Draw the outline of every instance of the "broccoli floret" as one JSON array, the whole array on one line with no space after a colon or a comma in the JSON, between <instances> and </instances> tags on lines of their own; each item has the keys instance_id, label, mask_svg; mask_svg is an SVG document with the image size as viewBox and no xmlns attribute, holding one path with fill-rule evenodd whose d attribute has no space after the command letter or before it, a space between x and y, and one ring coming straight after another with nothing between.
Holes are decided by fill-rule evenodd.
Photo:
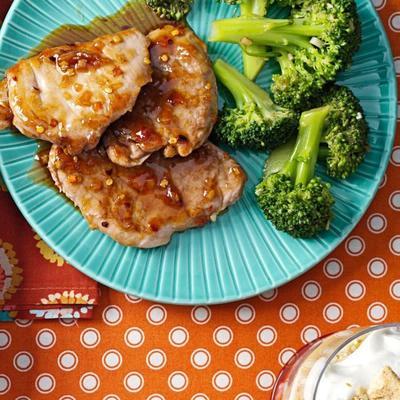
<instances>
[{"instance_id":1,"label":"broccoli floret","mask_svg":"<svg viewBox=\"0 0 400 400\"><path fill-rule=\"evenodd\" d=\"M267 92L251 81L230 65L221 60L217 60L214 64L214 72L221 83L226 86L233 96L236 104L235 107L224 106L220 114L219 119L214 130L214 135L217 140L228 144L233 147L238 147L243 146L254 149L263 150L269 150L274 148L287 141L297 128L298 120L298 115L291 110L283 108L274 104Z\"/></svg>"},{"instance_id":2,"label":"broccoli floret","mask_svg":"<svg viewBox=\"0 0 400 400\"><path fill-rule=\"evenodd\" d=\"M174 20L178 21L181 20L190 12L193 0L146 0L147 5L152 8L155 13L161 18L170 20Z\"/></svg>"},{"instance_id":3,"label":"broccoli floret","mask_svg":"<svg viewBox=\"0 0 400 400\"><path fill-rule=\"evenodd\" d=\"M342 179L346 179L353 173L363 161L368 150L368 134L369 128L358 100L348 87L333 85L327 89L325 93L316 103L320 106L329 106L329 111L324 122L324 126L319 150L318 159L323 162L326 167L328 175L334 178ZM281 146L272 153L268 159L266 165L266 174L277 171L281 165L283 157L280 155L287 152L287 146L293 146L292 142L288 142L286 146Z\"/></svg>"},{"instance_id":4,"label":"broccoli floret","mask_svg":"<svg viewBox=\"0 0 400 400\"><path fill-rule=\"evenodd\" d=\"M309 106L311 99L319 93L326 83L335 80L338 73L349 65L352 55L357 49L360 43L360 26L356 8L353 0L310 0L284 2L293 6L289 19L278 19L247 17L234 18L214 21L209 41L220 41L250 45L264 45L280 52L278 59L282 72L273 76L271 91L276 102L283 106L303 110Z\"/></svg>"},{"instance_id":5,"label":"broccoli floret","mask_svg":"<svg viewBox=\"0 0 400 400\"><path fill-rule=\"evenodd\" d=\"M279 163L275 162L274 166L278 165L278 169L267 175L264 179L256 188L256 195L258 203L265 215L275 226L279 230L284 231L297 238L308 238L328 229L333 216L332 211L334 199L330 191L330 185L314 175L324 123L329 110L328 106L304 112L300 118L300 126L298 136L294 146L288 145L279 149L279 156L285 162Z\"/></svg>"},{"instance_id":6,"label":"broccoli floret","mask_svg":"<svg viewBox=\"0 0 400 400\"><path fill-rule=\"evenodd\" d=\"M320 159L324 159L326 166L328 175L335 178L344 179L348 178L358 167L363 161L368 150L368 133L369 129L360 104L358 100L349 88L343 86L333 85L327 91L321 98L321 104L330 106L330 110L325 123L320 152Z\"/></svg>"}]
</instances>

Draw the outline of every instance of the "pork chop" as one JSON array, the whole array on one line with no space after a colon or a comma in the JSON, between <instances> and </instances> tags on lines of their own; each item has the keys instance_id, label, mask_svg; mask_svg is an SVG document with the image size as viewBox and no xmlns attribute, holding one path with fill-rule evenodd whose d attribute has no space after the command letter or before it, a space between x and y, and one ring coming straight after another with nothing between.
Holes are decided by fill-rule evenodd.
<instances>
[{"instance_id":1,"label":"pork chop","mask_svg":"<svg viewBox=\"0 0 400 400\"><path fill-rule=\"evenodd\" d=\"M84 150L90 150L97 145L104 130L113 122L132 108L142 86L151 81L151 69L148 49L149 41L140 31L132 28L115 34L102 36L90 42L78 43L48 49L31 58L20 61L8 70L7 77L9 102L14 116L13 123L24 135L45 140L64 146L70 154L77 154Z\"/></svg>"},{"instance_id":2,"label":"pork chop","mask_svg":"<svg viewBox=\"0 0 400 400\"><path fill-rule=\"evenodd\" d=\"M113 164L102 148L83 153L74 157L68 154L59 146L53 145L50 152L48 166L54 181L60 190L76 204L92 229L98 229L123 245L149 248L163 245L169 242L174 232L204 225L211 220L214 221L218 214L236 201L241 195L246 178L240 166L227 154L208 141L204 146L196 150L188 157L165 158L160 152L154 154L140 166L128 168Z\"/></svg>"},{"instance_id":3,"label":"pork chop","mask_svg":"<svg viewBox=\"0 0 400 400\"><path fill-rule=\"evenodd\" d=\"M7 83L6 79L4 79L0 81L0 130L6 129L6 128L11 126L12 116L13 118L12 112L9 105L8 96Z\"/></svg>"},{"instance_id":4,"label":"pork chop","mask_svg":"<svg viewBox=\"0 0 400 400\"><path fill-rule=\"evenodd\" d=\"M140 164L154 152L163 148L164 156L171 157L176 155L187 156L206 141L216 120L217 114L217 91L215 78L209 61L204 43L187 27L167 25L151 32L147 35L151 41L150 52L153 71L152 82L146 85L143 89L132 112L126 114L108 129L104 139L104 143L109 157L113 162L123 166L132 166Z\"/></svg>"}]
</instances>

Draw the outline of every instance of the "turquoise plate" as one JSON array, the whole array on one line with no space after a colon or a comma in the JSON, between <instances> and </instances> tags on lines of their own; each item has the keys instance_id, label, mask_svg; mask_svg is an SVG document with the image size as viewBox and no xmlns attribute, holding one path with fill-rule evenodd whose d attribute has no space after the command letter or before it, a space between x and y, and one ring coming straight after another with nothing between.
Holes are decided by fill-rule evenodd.
<instances>
[{"instance_id":1,"label":"turquoise plate","mask_svg":"<svg viewBox=\"0 0 400 400\"><path fill-rule=\"evenodd\" d=\"M41 237L56 251L79 270L106 285L127 293L162 302L186 304L227 302L252 296L288 282L308 270L326 256L343 241L361 218L375 194L384 174L393 144L396 115L396 89L392 55L383 27L370 1L358 0L359 12L362 20L363 40L360 51L355 55L353 66L340 76L340 82L349 86L361 100L371 129L370 140L371 148L363 165L351 179L345 182L332 181L332 189L337 201L334 208L335 218L329 231L312 240L295 240L287 235L276 231L264 218L255 201L253 190L261 175L265 155L248 151L233 151L232 155L241 163L249 177L243 198L215 222L200 229L194 229L175 235L169 245L161 248L146 250L124 247L97 231L91 231L80 213L60 195L50 188L33 181L31 173L37 142L10 131L0 133L0 151L1 171L10 192L24 216ZM38 45L44 36L64 23L85 24L95 17L114 13L125 4L124 0L15 0L0 33L0 67L2 72ZM189 19L190 26L205 40L212 20L235 14L235 8L219 3L215 0L197 0ZM239 67L241 63L240 52L236 46L212 43L209 47L211 57L219 56ZM268 84L273 66L264 71L259 80L264 87Z\"/></svg>"}]
</instances>

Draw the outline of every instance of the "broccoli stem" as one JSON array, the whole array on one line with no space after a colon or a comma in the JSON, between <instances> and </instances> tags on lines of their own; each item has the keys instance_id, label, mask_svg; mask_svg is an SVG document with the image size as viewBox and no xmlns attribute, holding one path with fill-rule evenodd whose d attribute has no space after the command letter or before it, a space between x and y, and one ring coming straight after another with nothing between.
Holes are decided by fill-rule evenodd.
<instances>
[{"instance_id":1,"label":"broccoli stem","mask_svg":"<svg viewBox=\"0 0 400 400\"><path fill-rule=\"evenodd\" d=\"M315 36L318 37L327 29L323 26L319 25L311 25L306 22L308 21L298 19L294 19L290 25L283 26L277 28L281 33L285 33L303 36L311 37Z\"/></svg>"},{"instance_id":2,"label":"broccoli stem","mask_svg":"<svg viewBox=\"0 0 400 400\"><path fill-rule=\"evenodd\" d=\"M246 16L250 16L254 15L262 17L266 15L268 6L269 0L242 0L240 7L241 15Z\"/></svg>"},{"instance_id":3,"label":"broccoli stem","mask_svg":"<svg viewBox=\"0 0 400 400\"><path fill-rule=\"evenodd\" d=\"M325 143L321 143L319 150L318 158L320 161L324 161L328 158L330 154L330 150L327 144Z\"/></svg>"},{"instance_id":4,"label":"broccoli stem","mask_svg":"<svg viewBox=\"0 0 400 400\"><path fill-rule=\"evenodd\" d=\"M280 52L276 50L268 50L268 48L264 46L254 45L250 45L246 46L241 44L241 48L244 54L251 56L253 58L261 58L264 60L269 59L267 58L278 57L280 54ZM251 79L250 76L249 79Z\"/></svg>"},{"instance_id":5,"label":"broccoli stem","mask_svg":"<svg viewBox=\"0 0 400 400\"><path fill-rule=\"evenodd\" d=\"M293 139L273 150L269 156L266 162L264 172L264 176L266 177L274 173L281 171L290 157L293 152L296 143L295 139ZM319 147L318 156L318 161L326 161L330 154L330 150L326 143L321 142Z\"/></svg>"},{"instance_id":6,"label":"broccoli stem","mask_svg":"<svg viewBox=\"0 0 400 400\"><path fill-rule=\"evenodd\" d=\"M304 112L300 119L299 137L303 137L302 141L302 145L297 154L298 161L296 179L296 184L301 183L306 184L314 176L315 166L318 158L319 148L325 121L331 107L326 106Z\"/></svg>"},{"instance_id":7,"label":"broccoli stem","mask_svg":"<svg viewBox=\"0 0 400 400\"><path fill-rule=\"evenodd\" d=\"M240 43L245 38L257 45L263 45L284 48L288 46L296 46L304 48L311 48L310 38L319 36L324 32L324 26L304 24L304 20L277 19L246 17L218 20L213 22L209 41L220 41L234 43Z\"/></svg>"},{"instance_id":8,"label":"broccoli stem","mask_svg":"<svg viewBox=\"0 0 400 400\"><path fill-rule=\"evenodd\" d=\"M218 59L213 66L214 71L219 81L230 90L233 96L237 105L240 106L251 103L255 103L263 113L267 117L273 109L277 108L272 101L267 92L262 89L256 84L247 78L234 68L220 59Z\"/></svg>"},{"instance_id":9,"label":"broccoli stem","mask_svg":"<svg viewBox=\"0 0 400 400\"><path fill-rule=\"evenodd\" d=\"M266 57L260 57L252 55L247 52L242 48L243 68L245 76L253 81L257 77L260 72L265 64L266 60ZM269 0L243 0L240 6L241 16L257 16L262 17L266 16ZM263 46L254 45L254 50L261 51L265 50L265 47Z\"/></svg>"},{"instance_id":10,"label":"broccoli stem","mask_svg":"<svg viewBox=\"0 0 400 400\"><path fill-rule=\"evenodd\" d=\"M291 178L295 184L306 184L313 178L318 157L321 139L324 126L325 120L330 110L329 106L322 107L303 112L300 118L299 132L295 147L288 161L284 167L282 172Z\"/></svg>"},{"instance_id":11,"label":"broccoli stem","mask_svg":"<svg viewBox=\"0 0 400 400\"><path fill-rule=\"evenodd\" d=\"M283 51L281 51L280 55L277 59L281 69L281 71L283 74L287 72L292 69L294 68L293 63L290 57L289 56L289 52Z\"/></svg>"},{"instance_id":12,"label":"broccoli stem","mask_svg":"<svg viewBox=\"0 0 400 400\"><path fill-rule=\"evenodd\" d=\"M252 16L253 17L242 17L217 20L212 23L211 33L209 40L212 41L224 41L239 42L241 38L249 36L247 35L259 35L264 33L275 27L288 25L292 22L287 19L277 20Z\"/></svg>"},{"instance_id":13,"label":"broccoli stem","mask_svg":"<svg viewBox=\"0 0 400 400\"><path fill-rule=\"evenodd\" d=\"M292 154L296 144L296 138L289 139L289 141L275 149L270 153L266 162L264 170L264 177L267 177L273 174L280 172L286 164Z\"/></svg>"}]
</instances>

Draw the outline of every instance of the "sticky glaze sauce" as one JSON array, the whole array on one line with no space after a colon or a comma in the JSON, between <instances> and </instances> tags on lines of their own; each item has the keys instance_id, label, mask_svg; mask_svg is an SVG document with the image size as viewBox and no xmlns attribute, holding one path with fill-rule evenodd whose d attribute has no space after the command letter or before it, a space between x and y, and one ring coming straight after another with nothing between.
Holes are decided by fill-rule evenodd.
<instances>
[{"instance_id":1,"label":"sticky glaze sauce","mask_svg":"<svg viewBox=\"0 0 400 400\"><path fill-rule=\"evenodd\" d=\"M159 154L155 154L141 166L126 168L113 164L109 161L103 150L96 150L73 157L66 153L59 147L54 167L63 174L58 177L67 182L67 191L74 191L74 185L83 185L86 189L85 201L75 199L85 216L91 214L93 205L90 201L94 198L101 202L102 220L100 224L105 230L109 227L112 220L125 230L145 233L156 232L168 223L177 226L185 225L189 220L194 221L197 226L207 223L210 219L211 214L215 211L221 197L216 178L205 178L190 196L195 196L195 207L192 211L188 209L178 188L178 184L174 180L177 168L183 167L188 174L203 169L203 177L215 160L213 155L206 149L198 149L191 156L184 158L165 159Z\"/></svg>"},{"instance_id":2,"label":"sticky glaze sauce","mask_svg":"<svg viewBox=\"0 0 400 400\"><path fill-rule=\"evenodd\" d=\"M184 45L179 42L179 36L185 33L185 28L180 25L167 25L156 37L153 32L152 42L150 46L151 65L153 69L152 82L148 84L142 89L133 111L127 114L111 127L120 144L125 145L135 141L142 151L149 153L156 151L167 145L170 146L169 153L164 151L164 156L172 156L176 153L175 146L187 146L187 152L191 152L192 146L187 137L187 133L182 129L180 119L176 114L176 106L187 104L189 100L183 91L177 89L180 81L190 81L190 76L181 65L179 53L192 51L190 43Z\"/></svg>"},{"instance_id":3,"label":"sticky glaze sauce","mask_svg":"<svg viewBox=\"0 0 400 400\"><path fill-rule=\"evenodd\" d=\"M95 18L85 25L80 25L68 24L62 25L44 37L40 44L31 50L28 56L32 56L49 48L67 44L92 40L107 33L114 33L128 28L135 27L146 34L150 31L164 24L141 0L130 0L122 8L115 13L107 16L100 16ZM45 144L45 142L39 141L37 154L31 168L28 172L28 177L32 182L49 187L55 188L46 164L40 161L49 150L51 144ZM78 57L74 54L67 53L54 58L54 62L67 61L69 66L76 68L80 68L83 62L79 65L79 59L86 59L90 67L100 61L87 54L82 54ZM118 76L119 72L117 68L114 73Z\"/></svg>"},{"instance_id":4,"label":"sticky glaze sauce","mask_svg":"<svg viewBox=\"0 0 400 400\"><path fill-rule=\"evenodd\" d=\"M95 69L110 61L103 57L98 53L87 51L88 50L83 51L78 49L74 50L64 50L59 48L58 50L50 49L43 51L41 57L46 58L55 63L57 70L63 74L69 71L86 72L92 69Z\"/></svg>"},{"instance_id":5,"label":"sticky glaze sauce","mask_svg":"<svg viewBox=\"0 0 400 400\"><path fill-rule=\"evenodd\" d=\"M35 156L32 165L27 174L28 177L33 183L56 189L47 166L48 161L48 157L51 145L50 143L43 141L38 141L38 148Z\"/></svg>"},{"instance_id":6,"label":"sticky glaze sauce","mask_svg":"<svg viewBox=\"0 0 400 400\"><path fill-rule=\"evenodd\" d=\"M43 50L52 47L59 46L65 44L72 44L76 42L89 41L108 33L113 33L133 27L135 27L145 34L165 23L154 14L145 4L143 0L130 0L123 7L113 14L106 16L98 16L85 25L66 24L59 27L44 37L41 43L31 51L30 56L34 55Z\"/></svg>"},{"instance_id":7,"label":"sticky glaze sauce","mask_svg":"<svg viewBox=\"0 0 400 400\"><path fill-rule=\"evenodd\" d=\"M102 208L111 214L104 216L104 222L108 224L107 219L112 218L124 229L128 230L143 231L142 221L135 221L135 203L138 199L142 202L156 198L162 201L165 207L164 211L166 216L182 219L185 211L181 196L171 177L170 171L159 162L127 169L113 164L109 161L102 150L85 153L78 156L72 157L59 148L54 165L56 169L62 170L68 183L74 185L83 185L88 188L88 193L101 193ZM159 217L157 225L153 220L152 225L160 227L164 219Z\"/></svg>"}]
</instances>

